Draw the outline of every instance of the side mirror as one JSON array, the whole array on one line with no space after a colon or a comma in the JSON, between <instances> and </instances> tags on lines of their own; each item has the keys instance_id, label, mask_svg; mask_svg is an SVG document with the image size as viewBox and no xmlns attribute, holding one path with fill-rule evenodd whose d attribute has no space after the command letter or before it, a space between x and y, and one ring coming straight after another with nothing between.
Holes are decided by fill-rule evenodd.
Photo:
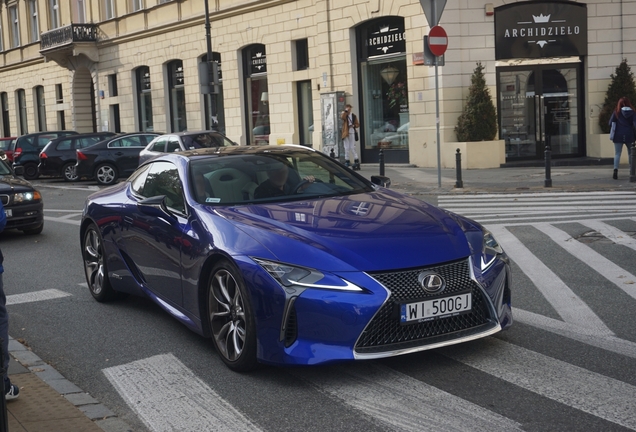
<instances>
[{"instance_id":1,"label":"side mirror","mask_svg":"<svg viewBox=\"0 0 636 432\"><path fill-rule=\"evenodd\" d=\"M371 182L382 187L389 188L391 185L391 181L389 177L377 175L373 175L375 176L371 176Z\"/></svg>"},{"instance_id":2,"label":"side mirror","mask_svg":"<svg viewBox=\"0 0 636 432\"><path fill-rule=\"evenodd\" d=\"M175 217L168 209L165 200L166 199L165 195L159 195L142 200L137 203L137 206L141 212L149 216L161 218L170 222L175 221Z\"/></svg>"}]
</instances>

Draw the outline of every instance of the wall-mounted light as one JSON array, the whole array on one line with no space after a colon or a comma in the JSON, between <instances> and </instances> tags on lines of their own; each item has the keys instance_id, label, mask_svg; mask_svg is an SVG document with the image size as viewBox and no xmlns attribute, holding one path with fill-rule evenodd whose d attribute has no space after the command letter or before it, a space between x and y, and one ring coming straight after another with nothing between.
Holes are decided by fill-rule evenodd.
<instances>
[{"instance_id":1,"label":"wall-mounted light","mask_svg":"<svg viewBox=\"0 0 636 432\"><path fill-rule=\"evenodd\" d=\"M490 16L494 15L494 6L492 3L489 3L485 4L485 14L486 16Z\"/></svg>"},{"instance_id":2,"label":"wall-mounted light","mask_svg":"<svg viewBox=\"0 0 636 432\"><path fill-rule=\"evenodd\" d=\"M263 92L261 95L261 99L260 99L263 104L268 104L268 100L269 100L268 96L268 92Z\"/></svg>"}]
</instances>

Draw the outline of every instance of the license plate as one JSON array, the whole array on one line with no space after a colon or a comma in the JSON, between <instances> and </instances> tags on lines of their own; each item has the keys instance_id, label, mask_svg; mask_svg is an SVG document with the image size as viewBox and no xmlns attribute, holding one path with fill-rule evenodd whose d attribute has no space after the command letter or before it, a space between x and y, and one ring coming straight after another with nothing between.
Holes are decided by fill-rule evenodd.
<instances>
[{"instance_id":1,"label":"license plate","mask_svg":"<svg viewBox=\"0 0 636 432\"><path fill-rule=\"evenodd\" d=\"M4 209L5 213L5 215L7 218L12 217L12 209Z\"/></svg>"},{"instance_id":2,"label":"license plate","mask_svg":"<svg viewBox=\"0 0 636 432\"><path fill-rule=\"evenodd\" d=\"M470 312L472 305L472 296L470 292L466 292L451 296L420 301L412 303L404 304L400 305L400 320L402 324L424 322L436 319L458 315Z\"/></svg>"}]
</instances>

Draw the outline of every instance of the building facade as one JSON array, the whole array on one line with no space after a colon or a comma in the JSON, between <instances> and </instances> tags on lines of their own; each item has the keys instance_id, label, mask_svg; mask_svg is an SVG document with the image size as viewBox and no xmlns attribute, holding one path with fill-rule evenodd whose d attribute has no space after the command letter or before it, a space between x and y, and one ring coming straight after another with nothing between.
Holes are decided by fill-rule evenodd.
<instances>
[{"instance_id":1,"label":"building facade","mask_svg":"<svg viewBox=\"0 0 636 432\"><path fill-rule=\"evenodd\" d=\"M149 130L165 132L218 128L233 140L243 145L297 143L339 154L339 113L346 102L352 104L361 124L359 147L362 162L377 162L380 149L386 161L436 167L439 146L442 166L454 166L454 149L464 148L468 167L496 166L510 161L542 158L545 145L551 146L553 157L611 157L614 148L598 126L598 116L611 75L624 58L631 65L636 63L636 0L541 1L483 0L447 0L439 23L448 33L448 49L438 70L439 120L436 113L435 67L427 65L423 40L430 28L420 3L413 0L343 0L339 2L300 0L4 0L0 5L0 134L10 136L45 130L72 129L80 132ZM479 61L485 68L487 83L498 111L499 137L494 143L457 143L454 128L463 109L473 71ZM211 32L209 49L206 36L206 2ZM437 121L441 140L437 144Z\"/></svg>"}]
</instances>

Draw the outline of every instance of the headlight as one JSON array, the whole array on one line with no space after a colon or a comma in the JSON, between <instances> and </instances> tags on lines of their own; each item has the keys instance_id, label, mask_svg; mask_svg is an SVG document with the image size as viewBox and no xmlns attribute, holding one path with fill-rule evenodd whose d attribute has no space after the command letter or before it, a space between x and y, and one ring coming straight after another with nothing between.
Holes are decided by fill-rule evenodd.
<instances>
[{"instance_id":1,"label":"headlight","mask_svg":"<svg viewBox=\"0 0 636 432\"><path fill-rule=\"evenodd\" d=\"M502 254L503 250L496 240L491 232L484 230L483 238L483 242L481 262L481 270L484 271L490 267L497 257L497 255Z\"/></svg>"},{"instance_id":2,"label":"headlight","mask_svg":"<svg viewBox=\"0 0 636 432\"><path fill-rule=\"evenodd\" d=\"M318 270L294 266L282 263L254 258L257 263L280 284L284 287L299 286L297 287L335 290L352 291L363 291L363 289L344 280L334 275L326 275Z\"/></svg>"},{"instance_id":3,"label":"headlight","mask_svg":"<svg viewBox=\"0 0 636 432\"><path fill-rule=\"evenodd\" d=\"M24 203L28 202L41 200L41 194L37 191L29 191L31 192L26 192L18 193L14 194L13 201L16 203Z\"/></svg>"}]
</instances>

